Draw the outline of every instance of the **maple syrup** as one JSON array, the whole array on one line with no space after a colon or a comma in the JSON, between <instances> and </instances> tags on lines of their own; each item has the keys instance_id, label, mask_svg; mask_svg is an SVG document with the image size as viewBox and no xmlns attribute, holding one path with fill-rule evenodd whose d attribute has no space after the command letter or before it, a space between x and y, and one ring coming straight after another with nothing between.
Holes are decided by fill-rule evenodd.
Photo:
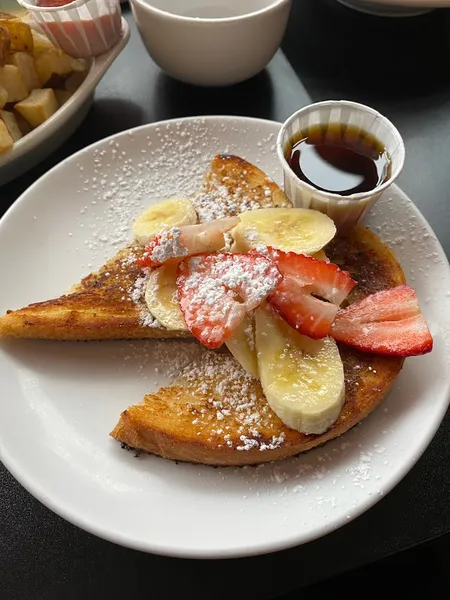
<instances>
[{"instance_id":1,"label":"maple syrup","mask_svg":"<svg viewBox=\"0 0 450 600\"><path fill-rule=\"evenodd\" d=\"M372 135L362 131L356 127L335 123L327 126L315 125L293 138L288 145L285 155L290 167L299 178L319 190L346 196L357 193L366 192L376 188L389 178L391 173L391 160L384 146Z\"/></svg>"}]
</instances>

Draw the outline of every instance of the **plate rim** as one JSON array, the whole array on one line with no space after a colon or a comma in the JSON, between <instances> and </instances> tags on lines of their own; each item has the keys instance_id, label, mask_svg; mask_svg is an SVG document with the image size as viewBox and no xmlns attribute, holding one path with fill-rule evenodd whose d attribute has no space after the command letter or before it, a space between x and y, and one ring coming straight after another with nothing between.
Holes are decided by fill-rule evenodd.
<instances>
[{"instance_id":1,"label":"plate rim","mask_svg":"<svg viewBox=\"0 0 450 600\"><path fill-rule=\"evenodd\" d=\"M423 454L438 430L447 411L450 400L450 381L442 383L443 393L447 398L447 403L443 403L438 412L433 415L433 419L420 445L416 450L413 460L403 463L396 474L386 481L383 496L374 495L365 497L351 512L351 517L344 522L339 518L316 527L313 531L306 535L297 529L295 534L285 535L282 540L259 542L244 549L240 545L222 549L188 548L155 542L150 538L143 541L130 538L126 534L99 526L87 516L73 512L60 501L49 496L38 482L34 481L16 464L12 454L4 447L0 437L0 459L11 474L31 495L60 517L89 533L108 541L135 550L169 557L197 559L213 559L236 558L262 555L295 547L320 538L344 526L366 512L393 489L413 467ZM151 129L177 123L230 120L255 125L259 124L280 127L280 122L262 118L228 115L195 116L174 118L145 124L113 134L82 149L58 163L26 189L8 209L0 219L0 237L8 218L26 202L26 198L40 185L43 180L69 163L75 163L82 154L90 152L114 139L132 135L140 130ZM439 239L424 216L408 195L395 184L392 185L410 201L412 213L420 220L426 231L434 237L438 254L450 278L450 265Z\"/></svg>"},{"instance_id":2,"label":"plate rim","mask_svg":"<svg viewBox=\"0 0 450 600\"><path fill-rule=\"evenodd\" d=\"M387 6L395 8L409 8L417 10L423 9L424 11L428 9L441 8L450 7L450 0L362 0L362 4L370 4L382 6Z\"/></svg>"},{"instance_id":3,"label":"plate rim","mask_svg":"<svg viewBox=\"0 0 450 600\"><path fill-rule=\"evenodd\" d=\"M374 4L397 7L408 7L417 9L424 8L424 9L431 8L442 8L450 6L450 0L363 0L366 2L370 2Z\"/></svg>"}]
</instances>

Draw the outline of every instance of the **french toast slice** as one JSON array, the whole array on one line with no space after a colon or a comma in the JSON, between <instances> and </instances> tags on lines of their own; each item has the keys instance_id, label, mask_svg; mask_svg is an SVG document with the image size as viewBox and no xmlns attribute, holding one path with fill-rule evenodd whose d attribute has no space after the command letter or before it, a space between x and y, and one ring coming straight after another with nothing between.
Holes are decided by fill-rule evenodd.
<instances>
[{"instance_id":1,"label":"french toast slice","mask_svg":"<svg viewBox=\"0 0 450 600\"><path fill-rule=\"evenodd\" d=\"M144 300L146 278L142 274L142 268L134 262L144 251L142 247L132 244L124 249L97 271L86 277L67 294L55 299L31 304L24 308L7 312L0 320L0 336L9 336L21 338L36 338L52 340L94 340L148 338L173 338L190 336L188 332L167 329L155 321L149 313ZM217 218L234 216L244 211L264 207L291 206L290 202L277 184L258 168L240 157L229 155L217 155L212 161L210 170L205 176L201 191L193 200L200 222L205 222Z\"/></svg>"},{"instance_id":2,"label":"french toast slice","mask_svg":"<svg viewBox=\"0 0 450 600\"><path fill-rule=\"evenodd\" d=\"M123 412L111 436L129 447L175 460L214 465L228 465L241 466L278 460L309 450L343 434L366 417L384 398L402 367L403 359L362 353L342 345L338 347L343 361L346 385L345 402L339 417L332 427L322 435L305 435L286 427L270 408L258 380L247 374L229 353L205 351L201 357L186 367L173 384L145 397L142 404L132 406ZM352 274L357 283L349 298L350 303L377 291L405 283L401 267L391 252L376 235L362 227L357 227L350 234L336 237L325 249L330 259Z\"/></svg>"}]
</instances>

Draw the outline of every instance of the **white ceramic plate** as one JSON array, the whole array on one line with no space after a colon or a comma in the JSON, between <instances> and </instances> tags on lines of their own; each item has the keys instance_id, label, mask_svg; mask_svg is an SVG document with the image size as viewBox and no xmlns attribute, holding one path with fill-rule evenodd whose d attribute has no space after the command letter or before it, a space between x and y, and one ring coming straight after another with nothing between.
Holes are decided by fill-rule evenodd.
<instances>
[{"instance_id":1,"label":"white ceramic plate","mask_svg":"<svg viewBox=\"0 0 450 600\"><path fill-rule=\"evenodd\" d=\"M127 44L130 34L129 26L122 17L122 36L119 40L108 52L93 58L86 78L78 89L62 107L44 123L16 142L10 150L0 153L0 187L31 169L43 160L63 144L75 131L85 118L93 101L95 89L100 81L114 61Z\"/></svg>"},{"instance_id":2,"label":"white ceramic plate","mask_svg":"<svg viewBox=\"0 0 450 600\"><path fill-rule=\"evenodd\" d=\"M233 557L267 552L306 542L343 525L372 506L406 474L430 442L447 408L449 395L450 272L443 250L423 217L404 193L394 187L378 204L368 223L393 247L419 297L435 338L435 349L431 355L409 359L386 401L362 424L338 440L298 458L256 468L215 468L181 464L150 456L136 458L108 436L122 410L165 381L171 351L181 357L192 342L113 342L81 344L14 340L0 343L0 447L2 460L20 482L45 505L73 523L108 540L145 551L183 557ZM155 197L194 191L210 159L216 152L235 153L257 164L279 181L280 173L274 146L279 124L247 118L209 117L152 124L105 139L62 162L28 189L0 221L0 280L2 284L0 311L61 294L126 241L131 220Z\"/></svg>"},{"instance_id":3,"label":"white ceramic plate","mask_svg":"<svg viewBox=\"0 0 450 600\"><path fill-rule=\"evenodd\" d=\"M450 6L450 0L336 0L340 3L360 11L381 16L393 16L397 17L406 16L416 16L429 11L435 8L442 8Z\"/></svg>"}]
</instances>

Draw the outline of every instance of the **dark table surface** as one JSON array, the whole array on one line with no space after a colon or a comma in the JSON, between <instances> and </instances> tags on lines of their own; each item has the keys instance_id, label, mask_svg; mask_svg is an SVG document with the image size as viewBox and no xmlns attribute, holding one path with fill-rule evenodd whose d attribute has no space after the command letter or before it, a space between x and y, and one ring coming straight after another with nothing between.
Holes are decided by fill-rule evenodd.
<instances>
[{"instance_id":1,"label":"dark table surface","mask_svg":"<svg viewBox=\"0 0 450 600\"><path fill-rule=\"evenodd\" d=\"M0 189L1 214L27 186L63 158L101 138L130 127L173 117L208 114L236 114L283 120L300 107L312 101L346 98L372 105L394 121L406 141L407 161L399 182L431 223L449 256L450 252L450 175L448 146L450 142L450 11L441 10L413 19L381 19L352 12L331 0L294 0L289 26L281 49L264 72L249 82L227 89L198 89L175 82L160 72L145 52L127 7L124 14L132 26L131 42L98 87L95 103L82 127L58 152L28 174ZM306 545L267 556L225 561L199 561L164 558L131 551L96 538L60 519L29 495L0 464L0 597L5 600L63 600L99 598L129 598L138 593L160 598L227 598L232 594L247 598L272 598L298 587L372 561L450 532L450 412L427 451L402 482L385 498L358 519L330 535Z\"/></svg>"}]
</instances>

